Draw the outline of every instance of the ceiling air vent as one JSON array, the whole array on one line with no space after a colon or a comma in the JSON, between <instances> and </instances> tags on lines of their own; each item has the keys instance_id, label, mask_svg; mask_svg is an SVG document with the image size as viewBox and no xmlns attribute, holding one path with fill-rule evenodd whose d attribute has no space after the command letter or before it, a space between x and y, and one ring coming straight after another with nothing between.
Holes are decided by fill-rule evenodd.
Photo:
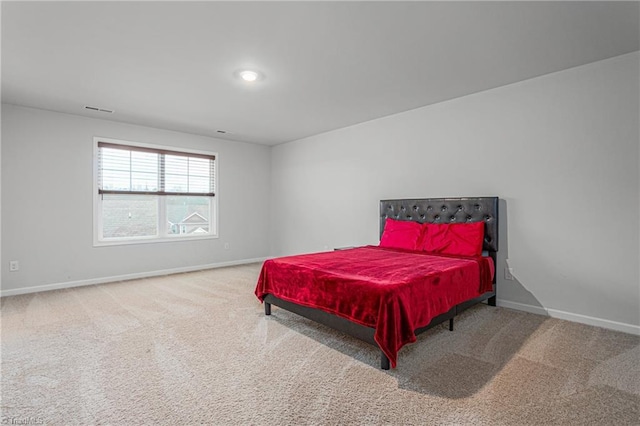
<instances>
[{"instance_id":1,"label":"ceiling air vent","mask_svg":"<svg viewBox=\"0 0 640 426\"><path fill-rule=\"evenodd\" d=\"M90 106L85 106L84 108L88 110L99 112L109 113L110 114L114 112L113 110L112 110L101 108Z\"/></svg>"}]
</instances>

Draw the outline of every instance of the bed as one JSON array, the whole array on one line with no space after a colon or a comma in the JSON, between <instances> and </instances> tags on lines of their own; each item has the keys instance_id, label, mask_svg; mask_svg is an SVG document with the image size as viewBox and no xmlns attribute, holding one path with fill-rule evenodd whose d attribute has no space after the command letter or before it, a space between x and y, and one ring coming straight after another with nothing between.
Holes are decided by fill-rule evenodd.
<instances>
[{"instance_id":1,"label":"bed","mask_svg":"<svg viewBox=\"0 0 640 426\"><path fill-rule=\"evenodd\" d=\"M493 307L496 302L496 288L495 269L498 246L498 197L477 197L469 198L405 199L380 201L380 246L364 246L325 252L283 257L267 260L263 265L255 291L256 296L264 303L265 315L271 315L271 304L285 309L375 345L381 350L381 369L396 368L399 350L406 344L415 342L418 334L449 320L449 329L453 330L455 316L472 305L485 301ZM436 240L438 230L467 229L480 229L477 250L470 252L447 249L437 250L428 244ZM417 236L415 246L394 245L389 238L393 226Z\"/></svg>"}]
</instances>

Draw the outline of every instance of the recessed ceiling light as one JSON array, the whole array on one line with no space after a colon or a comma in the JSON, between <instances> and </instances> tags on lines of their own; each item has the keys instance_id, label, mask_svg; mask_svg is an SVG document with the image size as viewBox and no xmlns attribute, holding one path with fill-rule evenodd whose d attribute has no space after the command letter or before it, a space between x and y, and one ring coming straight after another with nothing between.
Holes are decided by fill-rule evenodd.
<instances>
[{"instance_id":1,"label":"recessed ceiling light","mask_svg":"<svg viewBox=\"0 0 640 426\"><path fill-rule=\"evenodd\" d=\"M262 74L256 71L252 70L241 70L236 73L236 74L239 78L246 82L251 83L262 79Z\"/></svg>"},{"instance_id":2,"label":"recessed ceiling light","mask_svg":"<svg viewBox=\"0 0 640 426\"><path fill-rule=\"evenodd\" d=\"M255 71L245 70L240 73L240 77L244 80L248 82L252 82L258 79L258 75Z\"/></svg>"}]
</instances>

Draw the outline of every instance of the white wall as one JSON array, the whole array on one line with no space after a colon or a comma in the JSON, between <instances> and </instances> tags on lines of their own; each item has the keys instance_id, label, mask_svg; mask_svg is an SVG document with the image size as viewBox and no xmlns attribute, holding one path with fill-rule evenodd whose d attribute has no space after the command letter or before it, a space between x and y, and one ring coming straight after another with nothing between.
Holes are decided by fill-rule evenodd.
<instances>
[{"instance_id":1,"label":"white wall","mask_svg":"<svg viewBox=\"0 0 640 426\"><path fill-rule=\"evenodd\" d=\"M378 200L389 198L459 196L498 196L503 199L501 215L501 250L498 267L499 300L503 305L537 308L576 319L596 319L599 325L611 321L636 328L640 323L639 244L639 57L637 52L422 108L275 147L272 152L272 253L276 255L314 251L345 245L378 244ZM517 281L504 281L503 270L507 256Z\"/></svg>"},{"instance_id":2,"label":"white wall","mask_svg":"<svg viewBox=\"0 0 640 426\"><path fill-rule=\"evenodd\" d=\"M55 288L57 284L83 284L170 270L186 270L206 266L237 262L268 256L270 147L232 142L206 137L3 104L2 109L2 268L2 294L13 294L35 289ZM210 150L218 153L219 239L103 247L93 247L93 136L195 149ZM9 260L20 260L19 272L8 272ZM224 249L224 242L229 242L229 250Z\"/></svg>"}]
</instances>

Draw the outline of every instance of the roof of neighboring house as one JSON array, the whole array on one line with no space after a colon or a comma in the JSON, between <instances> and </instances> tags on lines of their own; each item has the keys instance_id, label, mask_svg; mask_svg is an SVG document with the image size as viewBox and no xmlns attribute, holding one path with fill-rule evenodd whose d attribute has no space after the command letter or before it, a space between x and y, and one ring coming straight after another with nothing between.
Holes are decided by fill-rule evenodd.
<instances>
[{"instance_id":1,"label":"roof of neighboring house","mask_svg":"<svg viewBox=\"0 0 640 426\"><path fill-rule=\"evenodd\" d=\"M177 224L208 224L208 220L197 212L195 212L186 217L180 222Z\"/></svg>"}]
</instances>

